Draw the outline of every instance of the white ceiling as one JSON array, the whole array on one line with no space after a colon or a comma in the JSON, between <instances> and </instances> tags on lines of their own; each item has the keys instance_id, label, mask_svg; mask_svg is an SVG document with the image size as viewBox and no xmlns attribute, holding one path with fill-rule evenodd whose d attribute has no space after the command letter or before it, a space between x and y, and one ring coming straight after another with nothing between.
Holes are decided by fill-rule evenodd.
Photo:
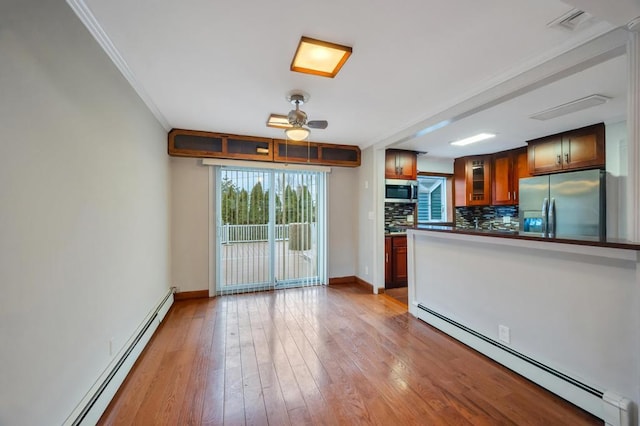
<instances>
[{"instance_id":1,"label":"white ceiling","mask_svg":"<svg viewBox=\"0 0 640 426\"><path fill-rule=\"evenodd\" d=\"M525 140L599 121L624 120L626 104L625 57L617 56L577 73L521 95L491 108L479 106L476 113L417 139L409 129L419 129L455 109L464 113L466 102L477 94L488 93L502 83L625 23L627 17L640 16L640 7L632 0L616 0L584 29L573 32L547 27L548 23L575 7L555 0L428 0L408 0L397 2L362 0L317 2L191 0L180 1L68 0L74 9L84 9L85 23L96 34L121 70L167 129L180 128L283 138L282 131L264 126L269 113L285 113L291 108L284 96L292 89L302 89L312 96L303 108L312 120L327 119L330 127L312 131L311 140L334 143L355 144L363 148L377 143L428 152L435 157L454 157L521 146ZM335 80L291 72L288 67L301 35L353 46L353 53ZM526 118L529 114L597 92L614 99L606 105L544 123ZM454 150L447 143L481 129L496 132L499 137L471 148ZM571 0L577 7L599 8L596 0Z\"/></svg>"}]
</instances>

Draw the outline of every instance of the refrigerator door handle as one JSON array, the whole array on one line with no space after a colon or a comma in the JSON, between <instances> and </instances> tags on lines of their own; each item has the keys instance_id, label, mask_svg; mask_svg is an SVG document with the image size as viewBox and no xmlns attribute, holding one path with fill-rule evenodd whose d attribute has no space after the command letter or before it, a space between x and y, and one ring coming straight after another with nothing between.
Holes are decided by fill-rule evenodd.
<instances>
[{"instance_id":1,"label":"refrigerator door handle","mask_svg":"<svg viewBox=\"0 0 640 426\"><path fill-rule=\"evenodd\" d=\"M555 199L551 197L548 214L548 235L550 238L554 238L555 236L556 211L555 210Z\"/></svg>"},{"instance_id":2,"label":"refrigerator door handle","mask_svg":"<svg viewBox=\"0 0 640 426\"><path fill-rule=\"evenodd\" d=\"M541 212L542 220L542 236L545 237L547 236L548 218L548 214L547 216L549 202L548 198L544 198L543 200Z\"/></svg>"}]
</instances>

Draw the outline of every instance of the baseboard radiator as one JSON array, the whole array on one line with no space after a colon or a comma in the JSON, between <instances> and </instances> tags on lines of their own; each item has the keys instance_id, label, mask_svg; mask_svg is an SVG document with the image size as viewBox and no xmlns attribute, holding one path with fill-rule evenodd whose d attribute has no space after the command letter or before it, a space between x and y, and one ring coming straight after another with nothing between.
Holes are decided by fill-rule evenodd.
<instances>
[{"instance_id":1,"label":"baseboard radiator","mask_svg":"<svg viewBox=\"0 0 640 426\"><path fill-rule=\"evenodd\" d=\"M97 423L100 418L142 351L151 338L173 303L175 288L171 288L136 330L125 346L114 359L76 408L66 420L63 426L93 425Z\"/></svg>"},{"instance_id":2,"label":"baseboard radiator","mask_svg":"<svg viewBox=\"0 0 640 426\"><path fill-rule=\"evenodd\" d=\"M632 403L629 399L610 391L599 390L516 351L511 348L445 316L421 304L418 304L417 317L481 353L579 407L604 420L606 425L615 426L631 426L635 423L633 419Z\"/></svg>"}]
</instances>

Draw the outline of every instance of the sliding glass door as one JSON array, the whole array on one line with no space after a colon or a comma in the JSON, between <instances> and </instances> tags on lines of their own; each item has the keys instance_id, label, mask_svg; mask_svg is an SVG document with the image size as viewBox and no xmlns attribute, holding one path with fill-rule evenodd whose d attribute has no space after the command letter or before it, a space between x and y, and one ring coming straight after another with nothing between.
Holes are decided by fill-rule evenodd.
<instances>
[{"instance_id":1,"label":"sliding glass door","mask_svg":"<svg viewBox=\"0 0 640 426\"><path fill-rule=\"evenodd\" d=\"M216 176L217 202L216 216L217 244L217 293L221 294L305 285L316 285L325 282L325 173L292 170L290 171L225 167L218 167Z\"/></svg>"}]
</instances>

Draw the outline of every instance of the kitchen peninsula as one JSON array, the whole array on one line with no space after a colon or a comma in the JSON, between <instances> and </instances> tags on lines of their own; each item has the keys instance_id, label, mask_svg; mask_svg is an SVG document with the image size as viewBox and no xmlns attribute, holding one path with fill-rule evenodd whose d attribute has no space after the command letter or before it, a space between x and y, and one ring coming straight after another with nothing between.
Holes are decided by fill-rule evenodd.
<instances>
[{"instance_id":1,"label":"kitchen peninsula","mask_svg":"<svg viewBox=\"0 0 640 426\"><path fill-rule=\"evenodd\" d=\"M640 398L640 266L639 259L640 245L622 241L565 240L523 236L510 232L462 230L446 227L424 227L407 230L409 307L410 313L599 417L630 415Z\"/></svg>"}]
</instances>

